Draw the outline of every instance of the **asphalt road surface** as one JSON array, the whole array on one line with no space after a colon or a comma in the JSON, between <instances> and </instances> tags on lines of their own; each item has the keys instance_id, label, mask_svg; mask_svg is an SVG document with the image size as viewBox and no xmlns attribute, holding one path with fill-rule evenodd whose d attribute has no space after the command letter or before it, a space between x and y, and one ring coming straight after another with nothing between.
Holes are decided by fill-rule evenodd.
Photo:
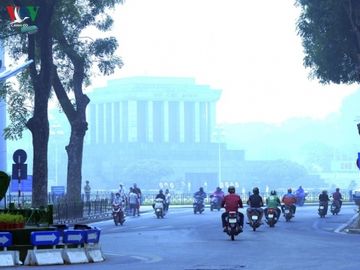
<instances>
[{"instance_id":1,"label":"asphalt road surface","mask_svg":"<svg viewBox=\"0 0 360 270\"><path fill-rule=\"evenodd\" d=\"M14 267L10 269L83 269L114 270L122 269L131 270L163 269L170 270L222 270L245 269L259 270L286 269L295 270L299 269L320 270L328 269L345 270L360 269L360 234L347 234L338 231L354 216L355 205L344 206L338 216L327 215L323 220L317 214L317 206L310 206L298 207L295 218L288 222L282 217L273 229L264 224L253 233L252 228L245 224L244 232L237 236L234 242L222 231L220 216L222 212L216 211L212 212L207 208L203 214L194 215L191 208L183 208L171 209L165 219L157 219L151 211L139 217L129 217L123 226L115 226L111 220L92 224L102 229L100 240L103 251L106 257L106 261L99 263L71 265L51 266Z\"/></svg>"}]
</instances>

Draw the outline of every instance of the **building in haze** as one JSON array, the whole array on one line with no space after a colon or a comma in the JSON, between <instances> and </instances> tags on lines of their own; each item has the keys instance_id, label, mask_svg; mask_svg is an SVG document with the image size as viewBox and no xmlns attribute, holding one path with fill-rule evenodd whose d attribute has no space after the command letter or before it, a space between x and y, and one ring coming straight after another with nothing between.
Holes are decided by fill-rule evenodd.
<instances>
[{"instance_id":1,"label":"building in haze","mask_svg":"<svg viewBox=\"0 0 360 270\"><path fill-rule=\"evenodd\" d=\"M133 77L124 79L109 81L106 87L96 89L87 95L92 99L87 111L87 117L89 125L84 150L84 177L104 179L104 182L126 182L130 183L139 181L143 172L144 187L157 189L162 186L167 186L192 191L203 185L212 191L219 183L219 176L223 182L236 182L236 178L234 166L244 159L243 151L228 150L218 134L216 138L216 103L221 95L221 90L213 89L207 85L197 84L194 79L186 78L140 77ZM157 167L157 171L166 171L171 172L163 177L154 176L151 180L148 172L153 167ZM138 170L138 174L130 172L131 168Z\"/></svg>"}]
</instances>

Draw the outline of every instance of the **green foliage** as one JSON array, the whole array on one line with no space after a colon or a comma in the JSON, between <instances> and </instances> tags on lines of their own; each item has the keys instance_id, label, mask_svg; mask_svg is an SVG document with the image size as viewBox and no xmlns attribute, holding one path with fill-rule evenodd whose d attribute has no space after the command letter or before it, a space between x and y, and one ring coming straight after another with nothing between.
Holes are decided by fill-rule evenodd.
<instances>
[{"instance_id":1,"label":"green foliage","mask_svg":"<svg viewBox=\"0 0 360 270\"><path fill-rule=\"evenodd\" d=\"M296 4L301 8L301 14L297 24L299 34L302 38L303 45L305 53L304 66L311 68L311 77L317 78L323 83L355 83L360 81L359 72L360 64L359 60L360 36L360 1L346 0L340 0L336 1L332 0L296 0Z\"/></svg>"},{"instance_id":2,"label":"green foliage","mask_svg":"<svg viewBox=\"0 0 360 270\"><path fill-rule=\"evenodd\" d=\"M8 189L10 182L11 179L10 176L5 173L1 171L0 172L0 202L4 197Z\"/></svg>"},{"instance_id":3,"label":"green foliage","mask_svg":"<svg viewBox=\"0 0 360 270\"><path fill-rule=\"evenodd\" d=\"M25 222L25 218L21 215L19 214L1 213L0 214L0 223L14 224L15 223L23 223Z\"/></svg>"},{"instance_id":4,"label":"green foliage","mask_svg":"<svg viewBox=\"0 0 360 270\"><path fill-rule=\"evenodd\" d=\"M54 39L53 52L53 58L56 65L62 83L65 89L69 92L73 91L74 87L74 66L70 58L76 54L76 59L84 63L83 85L87 86L91 84L91 78L98 74L107 75L112 74L116 68L120 68L123 64L120 58L114 54L118 46L116 38L112 37L100 38L94 39L83 34L83 31L90 28L99 30L97 32L110 30L113 24L113 19L107 14L108 10L123 2L122 0L60 0L56 2L55 13L52 20L51 27L51 33ZM7 83L0 88L0 98L4 99L7 95L7 106L10 118L10 124L4 131L5 138L9 139L16 140L22 137L22 133L26 128L27 120L33 115L33 90L28 72L23 72L17 76L18 84L13 84ZM14 61L12 64L16 64L17 61L23 61L28 49L28 35L20 33L10 26L9 16L4 6L0 6L0 34L6 50ZM38 60L40 53L37 47L35 49L35 64L38 70L40 64ZM98 72L92 68L95 64L97 66ZM76 110L76 102L74 101L73 106ZM38 35L34 34L35 39L38 39ZM39 12L47 12L40 9Z\"/></svg>"}]
</instances>

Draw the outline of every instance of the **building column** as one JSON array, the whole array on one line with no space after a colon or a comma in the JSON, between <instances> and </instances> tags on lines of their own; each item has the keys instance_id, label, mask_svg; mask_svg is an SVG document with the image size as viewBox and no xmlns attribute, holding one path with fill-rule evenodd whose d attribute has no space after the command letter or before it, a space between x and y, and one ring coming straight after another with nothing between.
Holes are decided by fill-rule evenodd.
<instances>
[{"instance_id":1,"label":"building column","mask_svg":"<svg viewBox=\"0 0 360 270\"><path fill-rule=\"evenodd\" d=\"M200 102L199 105L199 116L198 114L199 123L200 143L207 143L208 141L208 116L207 103L205 102Z\"/></svg>"},{"instance_id":2,"label":"building column","mask_svg":"<svg viewBox=\"0 0 360 270\"><path fill-rule=\"evenodd\" d=\"M200 142L201 135L200 122L200 102L195 102L195 112L194 117L195 125L194 129L195 135L195 142L198 143Z\"/></svg>"},{"instance_id":3,"label":"building column","mask_svg":"<svg viewBox=\"0 0 360 270\"><path fill-rule=\"evenodd\" d=\"M164 128L163 132L164 136L164 142L169 142L170 135L169 126L169 103L168 101L164 101L163 104L163 114Z\"/></svg>"},{"instance_id":4,"label":"building column","mask_svg":"<svg viewBox=\"0 0 360 270\"><path fill-rule=\"evenodd\" d=\"M185 105L184 101L180 101L178 102L179 112L179 120L178 118L179 126L179 142L181 142L181 143L185 142Z\"/></svg>"},{"instance_id":5,"label":"building column","mask_svg":"<svg viewBox=\"0 0 360 270\"><path fill-rule=\"evenodd\" d=\"M95 104L90 104L90 123L89 127L90 131L90 143L92 144L96 144L97 142L97 121L96 117L97 115L96 108L97 110L97 105Z\"/></svg>"},{"instance_id":6,"label":"building column","mask_svg":"<svg viewBox=\"0 0 360 270\"><path fill-rule=\"evenodd\" d=\"M112 103L106 103L105 106L105 119L104 117L105 125L105 143L107 144L111 144L113 141L112 137L113 133L112 116Z\"/></svg>"},{"instance_id":7,"label":"building column","mask_svg":"<svg viewBox=\"0 0 360 270\"><path fill-rule=\"evenodd\" d=\"M208 141L212 141L212 139L211 135L215 128L216 122L216 106L215 102L208 102L208 129L207 135Z\"/></svg>"},{"instance_id":8,"label":"building column","mask_svg":"<svg viewBox=\"0 0 360 270\"><path fill-rule=\"evenodd\" d=\"M122 142L127 143L129 140L129 126L128 107L128 101L122 101L121 104L121 132Z\"/></svg>"},{"instance_id":9,"label":"building column","mask_svg":"<svg viewBox=\"0 0 360 270\"><path fill-rule=\"evenodd\" d=\"M104 121L104 104L98 104L97 113L97 133L98 143L100 144L104 144Z\"/></svg>"},{"instance_id":10,"label":"building column","mask_svg":"<svg viewBox=\"0 0 360 270\"><path fill-rule=\"evenodd\" d=\"M113 121L114 139L114 143L118 143L121 141L120 138L120 125L121 121L120 114L120 104L119 102L115 102L114 104L113 102L113 116L114 114Z\"/></svg>"},{"instance_id":11,"label":"building column","mask_svg":"<svg viewBox=\"0 0 360 270\"><path fill-rule=\"evenodd\" d=\"M137 132L138 125L137 122L137 102L133 100L129 101L128 102L128 134L129 142L136 142L138 141Z\"/></svg>"},{"instance_id":12,"label":"building column","mask_svg":"<svg viewBox=\"0 0 360 270\"><path fill-rule=\"evenodd\" d=\"M155 101L151 104L153 104L152 108L152 116L153 138L153 142L161 143L165 141L165 135L168 131L168 107L167 105L165 110L165 102L161 101ZM167 127L167 132L165 132L165 123ZM168 141L168 133L166 137Z\"/></svg>"}]
</instances>

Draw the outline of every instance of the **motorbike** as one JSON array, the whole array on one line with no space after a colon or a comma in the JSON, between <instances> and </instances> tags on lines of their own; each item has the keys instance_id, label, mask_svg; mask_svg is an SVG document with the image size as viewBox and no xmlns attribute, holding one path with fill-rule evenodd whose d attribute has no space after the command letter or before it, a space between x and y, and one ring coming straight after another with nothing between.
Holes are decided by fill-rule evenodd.
<instances>
[{"instance_id":1,"label":"motorbike","mask_svg":"<svg viewBox=\"0 0 360 270\"><path fill-rule=\"evenodd\" d=\"M333 200L331 206L330 210L333 215L338 215L338 212L339 214L341 208L340 203L341 202L337 201Z\"/></svg>"},{"instance_id":2,"label":"motorbike","mask_svg":"<svg viewBox=\"0 0 360 270\"><path fill-rule=\"evenodd\" d=\"M221 198L218 197L213 195L210 195L210 210L213 211L215 209L217 209L219 212L221 208Z\"/></svg>"},{"instance_id":3,"label":"motorbike","mask_svg":"<svg viewBox=\"0 0 360 270\"><path fill-rule=\"evenodd\" d=\"M278 220L277 211L277 209L275 208L269 208L268 207L267 212L265 216L266 222L269 226L270 227L274 227Z\"/></svg>"},{"instance_id":4,"label":"motorbike","mask_svg":"<svg viewBox=\"0 0 360 270\"><path fill-rule=\"evenodd\" d=\"M284 213L283 214L286 221L286 222L290 222L288 221L292 220L290 219L294 217L292 208L290 206L286 205L284 205L283 208Z\"/></svg>"},{"instance_id":5,"label":"motorbike","mask_svg":"<svg viewBox=\"0 0 360 270\"><path fill-rule=\"evenodd\" d=\"M113 209L112 214L115 225L118 226L119 223L122 226L125 221L124 213L121 205L119 204L113 204Z\"/></svg>"},{"instance_id":6,"label":"motorbike","mask_svg":"<svg viewBox=\"0 0 360 270\"><path fill-rule=\"evenodd\" d=\"M242 232L242 228L240 226L240 220L239 213L235 211L230 211L226 219L227 229L226 233L229 235L232 241L234 240L236 235L240 234Z\"/></svg>"},{"instance_id":7,"label":"motorbike","mask_svg":"<svg viewBox=\"0 0 360 270\"><path fill-rule=\"evenodd\" d=\"M195 197L194 199L193 208L194 214L197 214L197 211L200 215L204 210L204 200L201 198L199 198Z\"/></svg>"},{"instance_id":8,"label":"motorbike","mask_svg":"<svg viewBox=\"0 0 360 270\"><path fill-rule=\"evenodd\" d=\"M325 202L319 202L318 215L319 213L320 218L325 218L325 217L327 213L327 203Z\"/></svg>"},{"instance_id":9,"label":"motorbike","mask_svg":"<svg viewBox=\"0 0 360 270\"><path fill-rule=\"evenodd\" d=\"M254 209L250 209L249 215L249 219L248 224L252 227L253 231L257 231L255 230L262 224L260 218L261 214L258 210Z\"/></svg>"},{"instance_id":10,"label":"motorbike","mask_svg":"<svg viewBox=\"0 0 360 270\"><path fill-rule=\"evenodd\" d=\"M154 207L155 213L155 214L159 220L159 218L164 218L165 214L164 207L164 200L160 198L159 198L155 199Z\"/></svg>"}]
</instances>

